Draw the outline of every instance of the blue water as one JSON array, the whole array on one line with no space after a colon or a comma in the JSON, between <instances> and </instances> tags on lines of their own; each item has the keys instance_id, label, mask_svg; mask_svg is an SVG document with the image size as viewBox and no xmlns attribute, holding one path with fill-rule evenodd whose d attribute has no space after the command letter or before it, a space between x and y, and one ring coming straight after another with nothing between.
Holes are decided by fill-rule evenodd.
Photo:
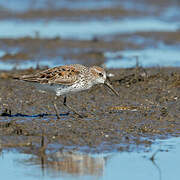
<instances>
[{"instance_id":1,"label":"blue water","mask_svg":"<svg viewBox=\"0 0 180 180\"><path fill-rule=\"evenodd\" d=\"M168 66L175 67L180 67L180 52L178 48L164 47L166 48L160 48L154 49L150 48L137 50L128 50L112 52L106 52L105 51L104 56L106 60L105 64L107 68L130 68L135 67L137 63L141 66L144 67L170 67ZM70 59L69 60L65 60L60 57L56 57L58 58L46 59L40 59L37 61L31 60L21 61L14 63L12 62L14 61L0 61L0 70L10 70L15 68L18 69L36 68L38 66L42 67L45 66L51 67L74 63L74 61ZM0 52L0 57L6 53L2 51L1 51Z\"/></svg>"},{"instance_id":2,"label":"blue water","mask_svg":"<svg viewBox=\"0 0 180 180\"><path fill-rule=\"evenodd\" d=\"M179 167L178 165L180 161L180 138L172 138L168 140L161 140L156 143L151 147L151 151L147 152L124 152L120 153L98 154L95 155L91 154L84 154L79 152L67 153L63 153L57 152L53 154L46 160L44 165L44 169L42 169L41 158L34 155L29 155L21 153L13 152L9 152L1 153L0 159L1 177L3 179L13 179L15 178L21 180L30 180L41 179L45 180L56 179L70 180L77 179L87 180L96 179L101 180L120 179L133 180L131 179L145 180L157 180L161 179L166 180L179 180ZM157 152L154 158L154 162L149 159L155 152Z\"/></svg>"},{"instance_id":3,"label":"blue water","mask_svg":"<svg viewBox=\"0 0 180 180\"><path fill-rule=\"evenodd\" d=\"M36 59L36 61L32 59L24 61L15 61L15 62L10 60L8 61L0 61L0 70L4 70L21 69L35 68L40 67L40 68L47 67L51 67L58 66L66 64L71 64L71 61L67 61L65 62L62 58L58 57L59 58L45 59L41 60L41 59L37 61Z\"/></svg>"},{"instance_id":4,"label":"blue water","mask_svg":"<svg viewBox=\"0 0 180 180\"><path fill-rule=\"evenodd\" d=\"M74 2L73 4L71 0L56 0L56 3L52 2L52 0L49 4L46 0L42 0L34 1L32 4L32 1L26 0L15 0L17 1L11 0L5 0L7 1L2 1L0 2L0 6L7 8L12 11L19 12L28 11L26 10L33 9L47 9L50 7L48 6L59 9L63 8L72 9L99 9L113 7L119 5L123 5L122 2L114 1L101 0L101 1L90 0L86 0L85 4L84 2L83 4L82 0L76 0L75 4Z\"/></svg>"},{"instance_id":5,"label":"blue water","mask_svg":"<svg viewBox=\"0 0 180 180\"><path fill-rule=\"evenodd\" d=\"M169 47L170 48L160 49L151 49L153 48L138 50L127 50L115 52L106 52L105 54L106 60L107 58L106 65L109 68L126 68L135 67L137 63L137 59L139 65L145 67L155 67L159 66L162 67L166 67L170 66L172 67L176 67L180 66L180 53L179 49L173 49Z\"/></svg>"},{"instance_id":6,"label":"blue water","mask_svg":"<svg viewBox=\"0 0 180 180\"><path fill-rule=\"evenodd\" d=\"M4 51L0 49L0 58L6 54L5 51Z\"/></svg>"},{"instance_id":7,"label":"blue water","mask_svg":"<svg viewBox=\"0 0 180 180\"><path fill-rule=\"evenodd\" d=\"M101 36L115 34L124 34L138 32L148 32L152 31L159 32L159 31L166 32L176 32L180 27L180 21L174 22L168 22L152 18L141 18L137 19L131 18L133 19L124 19L104 21L96 21L98 20L90 21L51 21L47 22L41 21L30 22L30 21L26 22L6 21L0 21L0 38L16 38L27 37L27 36L31 37L35 37L37 32L41 38L52 38L59 37L69 39L73 38L74 39L91 39L96 36L96 37ZM8 30L13 29L13 32Z\"/></svg>"},{"instance_id":8,"label":"blue water","mask_svg":"<svg viewBox=\"0 0 180 180\"><path fill-rule=\"evenodd\" d=\"M180 26L180 22L174 22L176 21L168 22L151 18L141 18L139 19L125 19L109 21L98 21L98 20L86 22L84 21L75 21L71 22L61 21L53 21L49 22L39 21L31 22L17 21L0 21L0 38L17 38L30 36L32 37L36 37L38 32L39 38L50 38L59 37L69 39L92 39L93 37L104 36L108 37L110 35L127 33L131 34L135 32L156 31L161 31L176 32ZM105 63L107 68L121 68L134 67L136 64L136 60L135 56L137 56L140 65L144 67L159 66L180 66L180 58L179 45L174 46L166 46L165 44L163 48L160 46L156 48L148 47L144 49L128 49L123 51L113 52L105 52L104 55L106 59ZM44 58L41 59L40 57L38 62L31 59L28 61L20 61L15 64L10 61L0 61L0 70L9 70L14 68L21 69L33 67L34 69L37 65L44 66L53 67L57 65L69 64L74 62L70 59L65 61L60 57L53 59L49 60ZM0 58L6 53L0 48ZM141 37L134 40L136 42L141 41ZM9 29L13 29L13 31L9 31ZM57 61L57 58L62 60Z\"/></svg>"}]
</instances>

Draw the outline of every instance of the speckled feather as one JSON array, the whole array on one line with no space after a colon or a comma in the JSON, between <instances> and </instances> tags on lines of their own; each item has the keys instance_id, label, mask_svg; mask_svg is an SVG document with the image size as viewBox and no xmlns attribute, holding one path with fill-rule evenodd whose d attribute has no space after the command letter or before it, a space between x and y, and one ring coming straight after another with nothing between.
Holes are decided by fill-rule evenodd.
<instances>
[{"instance_id":1,"label":"speckled feather","mask_svg":"<svg viewBox=\"0 0 180 180\"><path fill-rule=\"evenodd\" d=\"M36 82L42 84L58 84L71 85L76 82L79 78L79 74L87 71L88 70L87 67L81 65L77 65L78 64L74 65L68 65L56 67L45 70L33 75L24 75L18 78L21 80L22 80L30 82Z\"/></svg>"},{"instance_id":2,"label":"speckled feather","mask_svg":"<svg viewBox=\"0 0 180 180\"><path fill-rule=\"evenodd\" d=\"M16 78L24 81L31 82L35 84L38 84L38 88L41 89L47 90L51 90L55 91L57 96L69 93L76 92L84 90L91 88L94 84L104 83L106 79L106 74L103 68L97 66L89 67L84 66L79 64L74 64L72 65L68 65L51 68L37 73L33 75L24 75L20 77Z\"/></svg>"}]
</instances>

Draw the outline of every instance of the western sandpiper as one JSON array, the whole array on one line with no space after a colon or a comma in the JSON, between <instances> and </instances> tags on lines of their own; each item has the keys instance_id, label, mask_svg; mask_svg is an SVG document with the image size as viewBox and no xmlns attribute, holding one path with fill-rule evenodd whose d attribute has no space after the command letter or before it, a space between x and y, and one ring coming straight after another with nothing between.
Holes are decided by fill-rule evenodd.
<instances>
[{"instance_id":1,"label":"western sandpiper","mask_svg":"<svg viewBox=\"0 0 180 180\"><path fill-rule=\"evenodd\" d=\"M63 104L81 117L81 115L73 108L66 103L66 96L68 93L72 93L81 91L89 89L94 85L99 84L104 84L107 86L118 96L119 94L112 86L107 79L107 75L104 69L100 67L96 66L88 67L78 64L75 64L71 65L67 65L56 67L41 71L35 74L31 75L24 75L14 78L21 80L33 83L39 90L48 91L52 91L56 93L56 98L59 96L64 95L64 102ZM59 115L56 104L54 102L54 106L58 119Z\"/></svg>"}]
</instances>

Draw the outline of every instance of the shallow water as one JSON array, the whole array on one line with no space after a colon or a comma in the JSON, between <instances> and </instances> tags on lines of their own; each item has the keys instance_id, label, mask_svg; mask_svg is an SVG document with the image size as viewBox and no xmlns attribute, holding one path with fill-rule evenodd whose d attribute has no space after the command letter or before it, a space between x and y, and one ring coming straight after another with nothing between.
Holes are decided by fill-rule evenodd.
<instances>
[{"instance_id":1,"label":"shallow water","mask_svg":"<svg viewBox=\"0 0 180 180\"><path fill-rule=\"evenodd\" d=\"M154 67L161 66L166 67L170 66L175 67L179 67L180 65L180 53L178 49L175 49L168 48L164 49L154 49L134 50L128 50L116 52L107 52L106 51L105 56L107 59L106 66L109 68L126 68L135 67L137 63L141 66L146 67Z\"/></svg>"},{"instance_id":2,"label":"shallow water","mask_svg":"<svg viewBox=\"0 0 180 180\"><path fill-rule=\"evenodd\" d=\"M155 49L149 48L138 50L127 50L112 52L105 52L103 56L107 59L106 60L105 64L107 68L127 68L136 67L137 63L139 66L146 67L180 67L180 52L178 48L172 48L167 46L163 48L159 48ZM53 67L66 64L72 64L73 60L66 61L62 58L58 57L57 58L53 58L49 59L40 58L37 60L29 59L31 60L21 61L0 61L0 70L22 69L32 68L48 66L49 67ZM2 51L1 51L0 52L0 57L6 53Z\"/></svg>"},{"instance_id":3,"label":"shallow water","mask_svg":"<svg viewBox=\"0 0 180 180\"><path fill-rule=\"evenodd\" d=\"M9 152L3 151L0 156L1 172L1 177L4 179L13 179L15 175L19 180L24 179L42 179L46 180L53 179L85 179L83 180L94 179L102 180L111 179L116 179L120 178L125 179L137 179L141 180L145 179L149 180L156 179L160 179L167 180L171 179L175 180L178 179L179 173L179 167L174 165L180 161L180 147L179 138L172 138L168 140L160 140L155 144L151 147L150 151L146 152L129 152L101 154L85 154L78 152L74 152L70 153L66 152L57 152L53 154L47 159L44 162L42 158L35 155L26 154L15 152L17 151ZM150 160L150 159L155 152L154 161Z\"/></svg>"},{"instance_id":4,"label":"shallow water","mask_svg":"<svg viewBox=\"0 0 180 180\"><path fill-rule=\"evenodd\" d=\"M22 61L17 61L19 62L15 61L16 62L8 61L0 61L0 70L4 70L21 69L35 68L40 67L53 67L63 65L65 64L64 60L58 57L59 58L52 58L51 60L47 59L39 60L41 59L34 61L36 60L30 59L32 60ZM66 64L68 64L67 61ZM69 63L70 65L70 62Z\"/></svg>"},{"instance_id":5,"label":"shallow water","mask_svg":"<svg viewBox=\"0 0 180 180\"><path fill-rule=\"evenodd\" d=\"M41 21L31 22L17 21L19 22L13 21L0 21L0 38L20 38L28 36L32 37L36 37L37 33L40 38L52 38L59 37L69 39L73 38L74 39L91 39L95 36L101 36L115 34L119 33L117 34L140 32L160 31L165 32L176 32L180 27L180 22L167 22L159 19L151 18L141 18L137 19L131 18L133 19L124 19L120 20L96 21L98 20L90 21L71 21L73 22L65 21L53 21L47 22ZM9 29L13 29L13 31L9 31Z\"/></svg>"},{"instance_id":6,"label":"shallow water","mask_svg":"<svg viewBox=\"0 0 180 180\"><path fill-rule=\"evenodd\" d=\"M112 1L102 0L104 1L87 0L86 3L82 3L82 0L76 0L75 4L74 2L73 4L71 0L58 0L55 5L50 0L49 2L47 1L42 0L34 1L34 3L28 0L20 1L22 0L15 0L17 1L12 0L8 0L5 2L6 1L1 1L0 4L0 6L4 6L2 7L7 8L14 11L22 11L20 12L26 11L29 9L44 9L49 8L49 4L50 6L54 6L53 8L57 8L62 9L60 8L77 9L99 9L104 8L113 7L117 5L123 5L127 7L128 5L121 2L116 1Z\"/></svg>"},{"instance_id":7,"label":"shallow water","mask_svg":"<svg viewBox=\"0 0 180 180\"><path fill-rule=\"evenodd\" d=\"M0 38L14 38L16 39L25 37L40 38L55 38L59 37L63 39L84 40L90 40L97 38L107 39L111 40L114 35L129 35L130 37L122 40L124 46L122 51L110 51L107 49L103 54L106 59L105 64L107 68L113 68L117 67L120 68L135 67L137 59L133 56L138 56L138 63L144 67L159 66L180 66L179 51L179 43L167 45L162 39L160 42L153 38L138 36L133 36L134 34L144 32L163 32L174 33L178 32L180 28L179 17L179 5L177 1L169 2L169 6L161 6L161 4L156 4L146 1L142 2L124 1L119 2L115 1L110 2L105 0L98 3L99 3L98 9L107 7L110 8L118 6L129 10L133 9L142 12L146 9L148 13L145 17L143 13L136 17L132 16L128 17L118 18L106 17L106 14L104 20L96 18L87 21L87 20L58 20L54 18L47 20L40 19L30 20L2 19L0 22ZM72 4L75 9L83 9L81 8L93 9L97 7L97 2L91 0L84 4L79 0L74 3L71 1L57 1L57 5L50 6L48 1L23 1L23 3L18 0L16 1L8 0L8 3L0 2L1 6L12 10L12 7L14 7L13 11L21 12L29 9L33 9L62 8L72 9ZM0 61L0 70L10 70L14 68L21 69L32 67L34 68L38 66L36 65L53 67L57 65L75 63L74 59L69 58L68 61L57 54L56 58L45 58L39 55L38 60L34 60L37 56L32 59L27 60L26 62L22 61L15 62L11 61ZM6 54L7 52L13 54L13 49L17 51L16 47L11 48L11 50L5 51L0 46L0 58ZM133 42L138 47L128 48L128 42ZM149 41L144 48L139 48L138 46L144 43L141 41ZM82 62L75 58L77 64ZM161 43L165 46L162 48L158 43ZM154 14L158 13L161 12L158 16L154 16ZM9 29L13 29L13 31L9 31ZM57 62L57 58L61 59ZM98 48L97 51L101 51Z\"/></svg>"}]
</instances>

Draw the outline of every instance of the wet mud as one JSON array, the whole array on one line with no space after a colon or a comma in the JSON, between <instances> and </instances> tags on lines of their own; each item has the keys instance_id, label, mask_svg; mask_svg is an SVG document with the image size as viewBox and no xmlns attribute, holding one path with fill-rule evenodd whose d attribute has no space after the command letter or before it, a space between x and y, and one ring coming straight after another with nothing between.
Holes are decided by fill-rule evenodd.
<instances>
[{"instance_id":1,"label":"wet mud","mask_svg":"<svg viewBox=\"0 0 180 180\"><path fill-rule=\"evenodd\" d=\"M67 103L74 107L80 113L85 116L81 118L71 112L63 106L63 96L56 102L61 118L57 119L53 105L54 99L54 94L40 92L30 84L12 79L12 77L16 75L33 73L39 71L34 69L24 70L0 71L0 127L1 143L2 147L27 148L46 146L46 148L57 150L63 148L67 148L85 151L101 152L110 151L131 151L137 149L144 149L151 146L155 139L163 138L167 138L171 136L179 136L180 124L179 118L180 116L180 101L179 97L180 89L180 68L154 68L144 69L140 67L126 69L109 69L107 73L111 74L110 80L115 88L120 94L120 97L116 97L107 89L102 85L98 85L89 90L68 96Z\"/></svg>"},{"instance_id":2,"label":"wet mud","mask_svg":"<svg viewBox=\"0 0 180 180\"><path fill-rule=\"evenodd\" d=\"M76 20L93 19L97 18L99 19L103 19L108 17L115 18L119 18L119 16L123 17L128 16L136 16L141 15L143 14L139 12L134 10L130 12L124 9L119 7L120 8L108 8L97 10L85 10L81 9L77 11L77 10L64 9L58 10L51 9L37 10L29 10L25 12L19 13L14 13L6 11L3 14L2 18L4 19L8 18L9 19L15 19L13 18L27 20L42 19L49 20L53 18L54 19L59 20L57 19L70 20Z\"/></svg>"},{"instance_id":3,"label":"wet mud","mask_svg":"<svg viewBox=\"0 0 180 180\"><path fill-rule=\"evenodd\" d=\"M120 93L119 97L114 96L111 92L102 85L98 85L87 91L68 96L67 102L72 106L80 113L84 115L84 118L80 118L64 107L62 96L56 102L60 115L60 121L56 116L53 104L55 95L50 93L44 93L40 92L30 84L19 81L13 79L14 76L34 73L45 67L38 66L38 63L42 62L46 60L56 62L50 65L77 63L88 65L99 65L103 66L109 59L105 57L105 53L110 52L116 52L126 50L134 50L150 48L157 49L163 47L175 49L179 48L180 36L179 30L156 31L144 29L144 30L137 31L110 33L83 39L79 38L64 38L59 36L52 38L41 37L41 32L34 31L34 36L25 36L12 38L0 36L0 63L12 63L16 64L23 63L28 61L37 62L37 68L33 69L17 70L15 65L13 70L8 71L0 70L0 143L2 148L16 148L19 150L26 150L30 152L38 147L41 152L46 149L57 151L60 149L75 149L81 151L93 152L120 151L132 151L138 149L147 150L156 139L163 138L168 138L172 136L179 136L180 128L180 68L173 68L169 67L165 68L156 67L152 68L145 68L139 67L137 61L137 67L124 69L107 69L109 78L116 90ZM63 20L71 21L108 20L104 22L115 20L123 20L129 22L128 18L134 19L155 18L169 22L174 21L178 21L178 8L179 3L166 0L148 1L138 2L128 1L127 6L123 5L124 1L119 4L112 4L109 6L97 8L96 2L94 8L85 4L83 9L80 5L77 9L71 7L75 5L72 1L68 1L68 7L62 7L55 3L50 1L42 1L43 3L51 3L43 8L36 8L30 5L28 9L23 7L23 11L17 10L18 5L15 6L15 10L11 10L7 5L0 5L0 19L3 21L13 21L17 22L17 27L19 22L39 22L44 19L45 24L52 21ZM175 8L173 15L168 15L166 11L168 6ZM38 3L38 1L31 1L32 5ZM122 59L121 55L113 59ZM110 3L117 3L117 1L113 1Z\"/></svg>"},{"instance_id":4,"label":"wet mud","mask_svg":"<svg viewBox=\"0 0 180 180\"><path fill-rule=\"evenodd\" d=\"M13 10L6 5L0 5L0 19L5 20L3 19L34 20L38 20L42 19L47 21L52 19L57 20L74 20L107 19L115 19L133 17L138 18L136 17L150 16L154 17L163 15L161 14L166 11L168 6L179 6L179 2L166 0L168 1L157 0L159 1L148 1L150 0L136 2L130 1L120 1L122 2L114 1L108 2L108 6L106 1L99 2L93 1L86 2L82 7L82 0L73 2L71 1L67 1L67 5L63 6L63 2L57 1L55 3L51 1L44 1L40 2L43 4L41 8L38 8L38 2L36 1L30 1L28 8L23 9L18 11L19 7L12 8ZM21 5L27 6L26 1ZM175 17L179 19L178 15Z\"/></svg>"}]
</instances>

